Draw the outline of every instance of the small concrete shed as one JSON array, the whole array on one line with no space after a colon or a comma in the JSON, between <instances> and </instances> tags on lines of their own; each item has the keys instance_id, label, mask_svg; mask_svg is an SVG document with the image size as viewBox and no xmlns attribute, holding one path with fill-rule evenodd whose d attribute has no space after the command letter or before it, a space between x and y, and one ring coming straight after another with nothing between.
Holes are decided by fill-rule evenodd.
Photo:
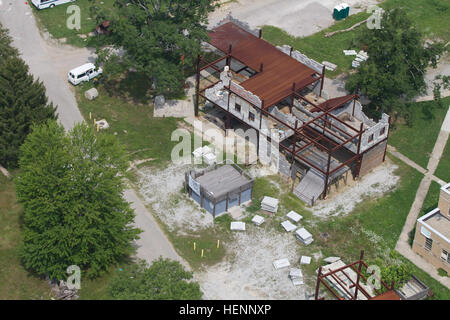
<instances>
[{"instance_id":1,"label":"small concrete shed","mask_svg":"<svg viewBox=\"0 0 450 320\"><path fill-rule=\"evenodd\" d=\"M215 217L232 207L241 205L241 204L251 200L254 180L243 171L240 167L235 164L228 164L224 165L214 165L202 170L191 170L185 174L185 189L193 199Z\"/></svg>"}]
</instances>

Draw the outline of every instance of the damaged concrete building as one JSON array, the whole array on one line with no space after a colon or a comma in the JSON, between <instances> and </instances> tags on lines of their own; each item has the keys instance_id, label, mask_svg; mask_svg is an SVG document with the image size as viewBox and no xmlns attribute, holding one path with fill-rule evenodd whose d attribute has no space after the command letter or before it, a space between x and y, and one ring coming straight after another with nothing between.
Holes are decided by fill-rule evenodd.
<instances>
[{"instance_id":1,"label":"damaged concrete building","mask_svg":"<svg viewBox=\"0 0 450 320\"><path fill-rule=\"evenodd\" d=\"M311 205L320 197L326 198L332 185L338 185L341 179L346 181L349 172L355 178L362 176L384 161L390 125L389 116L385 113L377 123L364 114L358 95L354 94L329 99L323 90L326 67L288 46L276 47L262 39L262 30L253 30L246 24L229 15L208 33L210 38L209 44L220 56L214 61L207 61L199 55L197 65L195 113L198 117L200 99L214 106L217 112L222 112L226 130L238 125L256 130L258 135L255 142L259 153L261 142L273 144L275 140L280 151L278 167L279 172L293 179L301 179L293 191L299 198ZM269 131L278 133L276 139L266 133Z\"/></svg>"}]
</instances>

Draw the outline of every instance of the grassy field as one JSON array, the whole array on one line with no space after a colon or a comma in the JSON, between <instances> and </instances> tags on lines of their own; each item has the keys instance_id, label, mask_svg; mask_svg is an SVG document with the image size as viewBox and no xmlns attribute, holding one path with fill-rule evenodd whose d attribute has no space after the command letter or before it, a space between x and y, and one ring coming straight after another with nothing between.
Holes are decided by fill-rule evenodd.
<instances>
[{"instance_id":1,"label":"grassy field","mask_svg":"<svg viewBox=\"0 0 450 320\"><path fill-rule=\"evenodd\" d=\"M91 83L76 88L77 94L77 99L80 110L85 119L91 123L95 120L106 119L110 126L108 131L115 134L118 138L126 147L130 154L132 159L154 159L151 163L158 164L162 164L170 158L172 148L179 142L171 142L171 134L177 127L177 119L173 118L153 118L153 105L149 103L149 99L144 92L146 87L145 85L140 88L136 86L128 86L115 88L113 93L101 85L97 88L99 91L99 97L92 101L87 100L84 96L84 92L93 86ZM92 116L92 120L89 121L89 112Z\"/></svg>"},{"instance_id":2,"label":"grassy field","mask_svg":"<svg viewBox=\"0 0 450 320\"><path fill-rule=\"evenodd\" d=\"M434 101L414 103L410 106L413 116L413 122L411 127L401 123L396 123L395 127L392 131L389 138L389 144L396 147L398 151L406 156L424 168L426 168L428 163L429 157L432 151L440 130L443 121L447 112L447 108L439 108ZM450 96L443 99L444 105L450 104ZM440 170L445 170L446 166L448 169L448 159L446 165L443 157L443 164Z\"/></svg>"},{"instance_id":3,"label":"grassy field","mask_svg":"<svg viewBox=\"0 0 450 320\"><path fill-rule=\"evenodd\" d=\"M32 299L36 300L43 299L50 299L51 295L49 285L45 280L30 273L21 265L18 250L20 244L22 240L21 235L21 230L22 208L17 202L14 185L12 181L7 179L0 173L0 300L25 300Z\"/></svg>"},{"instance_id":4,"label":"grassy field","mask_svg":"<svg viewBox=\"0 0 450 320\"><path fill-rule=\"evenodd\" d=\"M53 8L38 10L33 6L33 10L41 27L46 30L56 39L66 38L66 43L80 47L91 46L95 43L97 37L89 37L84 39L78 36L81 35L86 35L90 32L94 31L96 25L96 21L92 17L89 9L91 5L89 0L78 0L75 2L56 6ZM67 20L74 14L71 12L67 13L67 8L72 5L76 5L80 7L81 20L81 30L69 29L67 26ZM113 7L114 0L96 0L96 5L107 10L114 10Z\"/></svg>"},{"instance_id":5,"label":"grassy field","mask_svg":"<svg viewBox=\"0 0 450 320\"><path fill-rule=\"evenodd\" d=\"M440 178L446 182L450 182L450 140L448 140L442 156L440 160L439 164L435 172L435 175Z\"/></svg>"}]
</instances>

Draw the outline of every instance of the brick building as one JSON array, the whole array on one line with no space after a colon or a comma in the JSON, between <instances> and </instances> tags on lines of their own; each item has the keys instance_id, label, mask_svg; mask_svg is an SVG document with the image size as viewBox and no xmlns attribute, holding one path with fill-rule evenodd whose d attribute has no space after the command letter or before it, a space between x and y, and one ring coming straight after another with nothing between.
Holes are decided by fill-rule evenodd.
<instances>
[{"instance_id":1,"label":"brick building","mask_svg":"<svg viewBox=\"0 0 450 320\"><path fill-rule=\"evenodd\" d=\"M440 193L440 197L438 207L420 218L417 221L416 231L413 244L413 251L418 254L437 268L442 268L450 275L450 183L441 188Z\"/></svg>"}]
</instances>

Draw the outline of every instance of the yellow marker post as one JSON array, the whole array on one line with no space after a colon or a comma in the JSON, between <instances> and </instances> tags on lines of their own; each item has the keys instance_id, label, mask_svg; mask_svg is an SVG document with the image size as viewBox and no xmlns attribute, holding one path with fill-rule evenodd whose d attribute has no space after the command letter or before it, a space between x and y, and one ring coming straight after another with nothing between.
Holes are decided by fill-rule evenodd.
<instances>
[{"instance_id":1,"label":"yellow marker post","mask_svg":"<svg viewBox=\"0 0 450 320\"><path fill-rule=\"evenodd\" d=\"M92 119L92 115L90 111L89 113L89 119L91 120Z\"/></svg>"},{"instance_id":2,"label":"yellow marker post","mask_svg":"<svg viewBox=\"0 0 450 320\"><path fill-rule=\"evenodd\" d=\"M194 241L194 252L196 249L196 243Z\"/></svg>"},{"instance_id":3,"label":"yellow marker post","mask_svg":"<svg viewBox=\"0 0 450 320\"><path fill-rule=\"evenodd\" d=\"M99 132L99 125L97 123L97 132Z\"/></svg>"},{"instance_id":4,"label":"yellow marker post","mask_svg":"<svg viewBox=\"0 0 450 320\"><path fill-rule=\"evenodd\" d=\"M217 248L221 247L220 246L220 240L217 240Z\"/></svg>"},{"instance_id":5,"label":"yellow marker post","mask_svg":"<svg viewBox=\"0 0 450 320\"><path fill-rule=\"evenodd\" d=\"M96 122L96 119L95 118L93 120L95 126Z\"/></svg>"},{"instance_id":6,"label":"yellow marker post","mask_svg":"<svg viewBox=\"0 0 450 320\"><path fill-rule=\"evenodd\" d=\"M204 249L202 249L201 252L201 258L203 258L204 254Z\"/></svg>"}]
</instances>

